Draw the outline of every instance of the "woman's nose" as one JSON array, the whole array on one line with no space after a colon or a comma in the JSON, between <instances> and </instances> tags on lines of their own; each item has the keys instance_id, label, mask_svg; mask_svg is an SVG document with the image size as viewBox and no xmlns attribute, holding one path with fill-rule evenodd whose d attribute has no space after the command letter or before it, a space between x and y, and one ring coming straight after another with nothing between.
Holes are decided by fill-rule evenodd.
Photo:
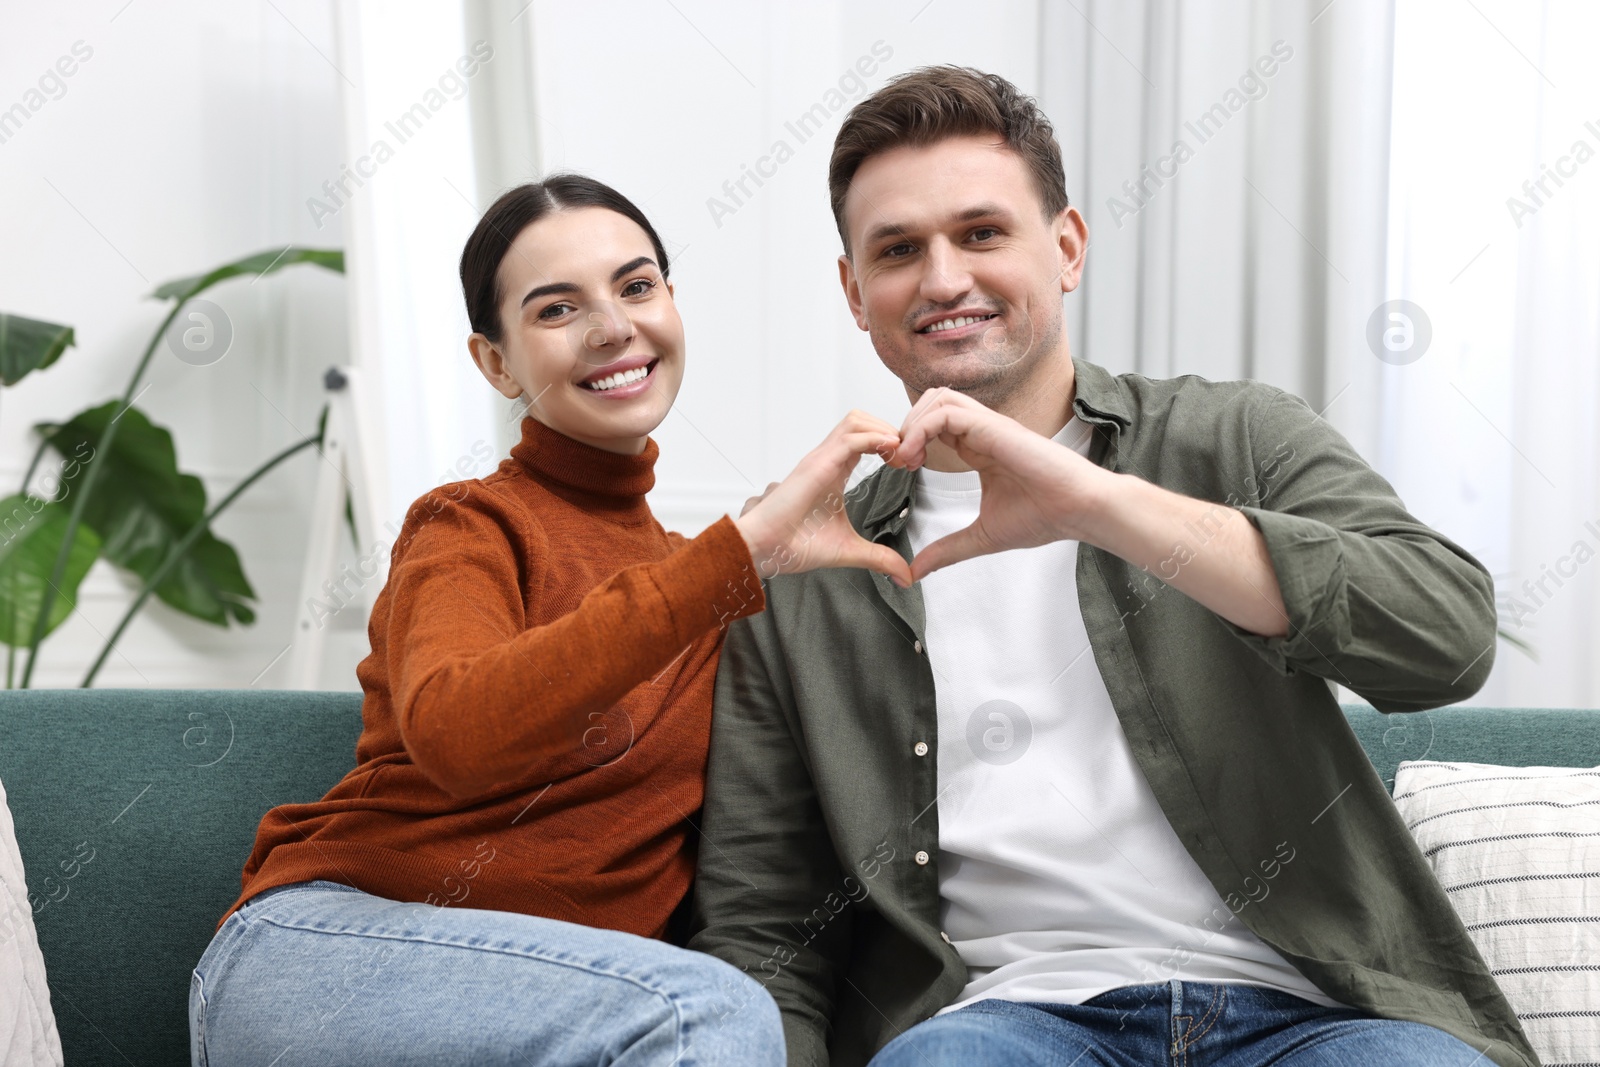
<instances>
[{"instance_id":1,"label":"woman's nose","mask_svg":"<svg viewBox=\"0 0 1600 1067\"><path fill-rule=\"evenodd\" d=\"M581 346L585 351L596 353L604 352L607 359L615 357L614 349L630 342L634 333L631 320L620 306L610 302L605 302L594 306L584 317L581 323Z\"/></svg>"}]
</instances>

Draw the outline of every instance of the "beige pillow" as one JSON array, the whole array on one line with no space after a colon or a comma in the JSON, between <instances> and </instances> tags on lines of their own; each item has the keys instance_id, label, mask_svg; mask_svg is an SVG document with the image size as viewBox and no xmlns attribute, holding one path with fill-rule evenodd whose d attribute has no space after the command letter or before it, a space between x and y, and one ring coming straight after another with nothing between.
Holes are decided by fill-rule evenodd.
<instances>
[{"instance_id":1,"label":"beige pillow","mask_svg":"<svg viewBox=\"0 0 1600 1067\"><path fill-rule=\"evenodd\" d=\"M1518 1017L1543 1064L1600 1064L1600 768L1548 768L1417 761L1400 763L1394 791L1397 807Z\"/></svg>"},{"instance_id":2,"label":"beige pillow","mask_svg":"<svg viewBox=\"0 0 1600 1067\"><path fill-rule=\"evenodd\" d=\"M44 963L37 940L22 865L4 789L0 782L0 1063L10 1067L61 1067L63 1058L46 981Z\"/></svg>"}]
</instances>

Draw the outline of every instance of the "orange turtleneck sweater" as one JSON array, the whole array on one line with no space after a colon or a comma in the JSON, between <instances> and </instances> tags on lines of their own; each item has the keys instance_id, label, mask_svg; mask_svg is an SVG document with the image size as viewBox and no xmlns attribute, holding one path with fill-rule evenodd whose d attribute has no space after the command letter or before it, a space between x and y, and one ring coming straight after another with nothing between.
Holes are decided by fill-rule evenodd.
<instances>
[{"instance_id":1,"label":"orange turtleneck sweater","mask_svg":"<svg viewBox=\"0 0 1600 1067\"><path fill-rule=\"evenodd\" d=\"M659 938L691 884L695 859L688 823L702 805L715 668L726 621L761 610L765 602L747 545L726 516L691 540L663 530L645 503L659 449L651 439L640 456L619 455L581 444L527 417L521 442L490 477L442 486L413 505L391 554L390 574L369 621L371 653L356 670L365 694L355 768L318 802L275 807L263 818L235 908L267 888L314 879L329 879L388 899L513 911Z\"/></svg>"}]
</instances>

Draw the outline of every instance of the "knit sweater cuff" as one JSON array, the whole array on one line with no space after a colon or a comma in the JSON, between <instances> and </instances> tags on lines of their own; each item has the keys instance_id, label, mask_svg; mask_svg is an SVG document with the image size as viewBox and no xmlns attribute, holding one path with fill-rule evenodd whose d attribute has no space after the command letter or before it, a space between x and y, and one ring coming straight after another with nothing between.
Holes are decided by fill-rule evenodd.
<instances>
[{"instance_id":1,"label":"knit sweater cuff","mask_svg":"<svg viewBox=\"0 0 1600 1067\"><path fill-rule=\"evenodd\" d=\"M680 641L686 643L713 629L720 630L736 619L758 613L765 608L764 591L747 544L733 520L725 515L682 547L675 555L672 568L676 581L659 587L669 609L675 633Z\"/></svg>"}]
</instances>

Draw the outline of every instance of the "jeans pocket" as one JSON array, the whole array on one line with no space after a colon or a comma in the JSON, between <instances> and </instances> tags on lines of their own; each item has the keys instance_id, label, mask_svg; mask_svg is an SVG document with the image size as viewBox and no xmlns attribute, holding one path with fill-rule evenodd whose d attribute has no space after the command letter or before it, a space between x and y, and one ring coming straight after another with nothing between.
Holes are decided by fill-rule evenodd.
<instances>
[{"instance_id":1,"label":"jeans pocket","mask_svg":"<svg viewBox=\"0 0 1600 1067\"><path fill-rule=\"evenodd\" d=\"M206 1004L203 979L198 971L191 971L191 985L189 1001L189 1013L191 1056L192 1067L208 1067L207 1053L205 1047L205 1022Z\"/></svg>"},{"instance_id":2,"label":"jeans pocket","mask_svg":"<svg viewBox=\"0 0 1600 1067\"><path fill-rule=\"evenodd\" d=\"M206 1017L208 1005L206 990L207 974L215 980L223 968L224 962L236 949L246 930L247 921L242 908L227 919L215 935L192 970L189 1004L191 1047L191 1060L194 1067L206 1067L208 1059L205 1047ZM213 993L217 984L213 981Z\"/></svg>"}]
</instances>

